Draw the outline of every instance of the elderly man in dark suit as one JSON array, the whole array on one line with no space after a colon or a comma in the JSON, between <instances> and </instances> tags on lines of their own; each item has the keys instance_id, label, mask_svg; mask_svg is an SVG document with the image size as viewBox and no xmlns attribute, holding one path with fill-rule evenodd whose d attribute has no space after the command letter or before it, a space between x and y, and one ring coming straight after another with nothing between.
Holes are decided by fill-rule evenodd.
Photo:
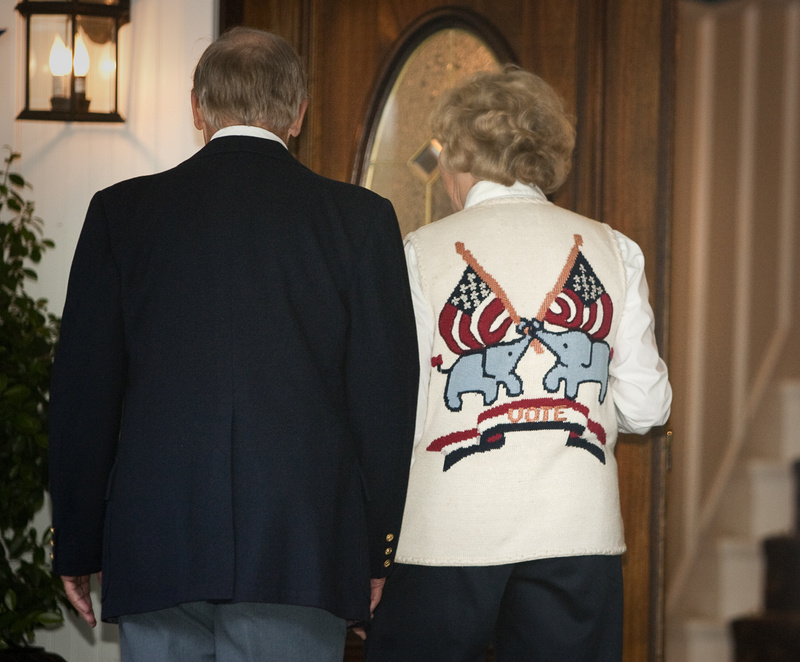
<instances>
[{"instance_id":1,"label":"elderly man in dark suit","mask_svg":"<svg viewBox=\"0 0 800 662\"><path fill-rule=\"evenodd\" d=\"M391 203L367 190L315 176L292 157L284 144L299 133L307 104L302 64L296 53L279 36L238 28L215 41L199 59L191 98L195 121L208 143L194 156L170 171L123 182L97 193L91 202L72 265L51 389L50 460L55 571L62 576L71 601L90 625L96 624L89 589L90 575L102 572L102 619L120 623L122 660L342 660L346 623L369 620L393 561L403 509L413 435L418 366L414 320L399 230Z\"/></svg>"}]
</instances>

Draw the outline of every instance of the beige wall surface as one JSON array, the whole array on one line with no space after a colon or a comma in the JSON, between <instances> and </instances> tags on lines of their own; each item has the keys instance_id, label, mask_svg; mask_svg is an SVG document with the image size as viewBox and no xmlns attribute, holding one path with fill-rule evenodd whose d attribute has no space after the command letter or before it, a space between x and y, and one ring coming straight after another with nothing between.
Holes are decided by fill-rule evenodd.
<instances>
[{"instance_id":1,"label":"beige wall surface","mask_svg":"<svg viewBox=\"0 0 800 662\"><path fill-rule=\"evenodd\" d=\"M733 473L744 459L760 455L758 430L765 425L776 385L783 379L800 377L798 240L800 236L800 7L798 0L737 0L713 3L684 0L679 4L679 41L677 70L675 187L670 324L671 379L675 393L671 424L673 429L672 470L668 478L667 519L667 623L685 618L703 602L693 581L703 547L711 542Z\"/></svg>"}]
</instances>

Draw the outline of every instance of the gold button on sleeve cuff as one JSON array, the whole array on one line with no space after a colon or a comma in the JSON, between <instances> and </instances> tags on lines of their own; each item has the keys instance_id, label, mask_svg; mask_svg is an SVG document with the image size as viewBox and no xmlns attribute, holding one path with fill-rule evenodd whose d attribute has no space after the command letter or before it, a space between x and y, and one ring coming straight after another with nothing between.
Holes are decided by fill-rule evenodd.
<instances>
[{"instance_id":1,"label":"gold button on sleeve cuff","mask_svg":"<svg viewBox=\"0 0 800 662\"><path fill-rule=\"evenodd\" d=\"M393 550L393 548L389 547L387 547L385 551L385 554L388 555L392 554Z\"/></svg>"},{"instance_id":2,"label":"gold button on sleeve cuff","mask_svg":"<svg viewBox=\"0 0 800 662\"><path fill-rule=\"evenodd\" d=\"M390 533L386 535L386 541L388 542L392 542L394 539L394 534Z\"/></svg>"},{"instance_id":3,"label":"gold button on sleeve cuff","mask_svg":"<svg viewBox=\"0 0 800 662\"><path fill-rule=\"evenodd\" d=\"M384 561L384 567L388 568L391 564L391 561L387 559L387 560Z\"/></svg>"}]
</instances>

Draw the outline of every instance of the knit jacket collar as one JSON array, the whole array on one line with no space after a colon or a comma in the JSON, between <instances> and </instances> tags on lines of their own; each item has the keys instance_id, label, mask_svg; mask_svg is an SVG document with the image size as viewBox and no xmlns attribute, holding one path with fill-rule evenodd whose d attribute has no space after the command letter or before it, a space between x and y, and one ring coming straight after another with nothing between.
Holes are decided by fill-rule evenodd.
<instances>
[{"instance_id":1,"label":"knit jacket collar","mask_svg":"<svg viewBox=\"0 0 800 662\"><path fill-rule=\"evenodd\" d=\"M527 198L532 198L546 202L546 197L538 187L529 185L516 181L513 185L509 186L486 180L480 180L470 189L466 197L464 208L469 208L497 198L520 197Z\"/></svg>"}]
</instances>

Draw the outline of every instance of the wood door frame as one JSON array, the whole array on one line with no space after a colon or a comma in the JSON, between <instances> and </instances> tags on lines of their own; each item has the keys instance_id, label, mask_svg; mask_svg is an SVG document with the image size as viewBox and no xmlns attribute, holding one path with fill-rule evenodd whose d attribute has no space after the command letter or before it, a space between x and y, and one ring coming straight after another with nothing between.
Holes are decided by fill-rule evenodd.
<instances>
[{"instance_id":1,"label":"wood door frame","mask_svg":"<svg viewBox=\"0 0 800 662\"><path fill-rule=\"evenodd\" d=\"M603 92L601 149L598 173L598 218L618 228L620 217L629 217L623 231L636 239L645 254L647 279L652 293L657 339L662 357L668 362L669 332L669 284L673 191L675 69L677 17L677 0L647 3L646 7L636 0L608 0L601 9L606 13L602 60ZM651 432L650 477L650 579L648 660L664 660L664 598L666 473L669 469L669 439L665 428ZM641 442L628 440L622 449L633 455L642 450Z\"/></svg>"}]
</instances>

